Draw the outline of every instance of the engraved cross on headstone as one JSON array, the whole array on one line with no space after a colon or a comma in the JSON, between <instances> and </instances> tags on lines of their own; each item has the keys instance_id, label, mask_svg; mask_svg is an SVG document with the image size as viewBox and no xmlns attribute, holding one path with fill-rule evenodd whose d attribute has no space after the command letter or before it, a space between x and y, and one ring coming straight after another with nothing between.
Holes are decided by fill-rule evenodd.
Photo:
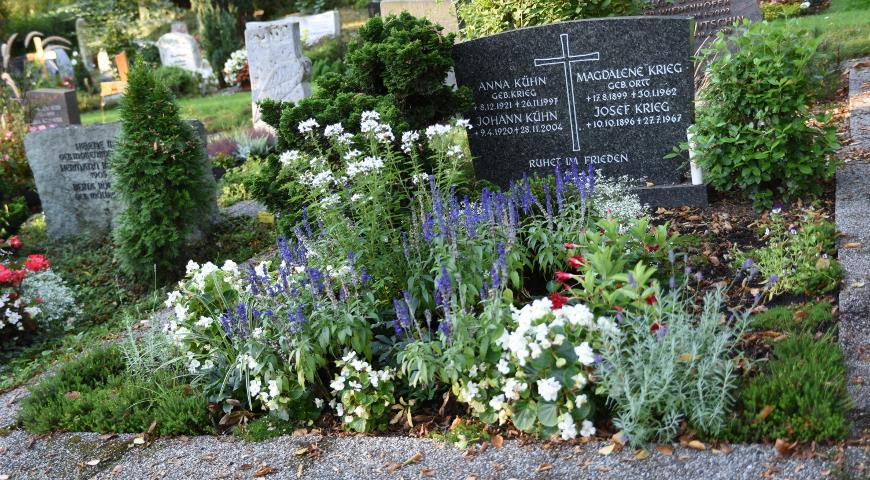
<instances>
[{"instance_id":1,"label":"engraved cross on headstone","mask_svg":"<svg viewBox=\"0 0 870 480\"><path fill-rule=\"evenodd\" d=\"M573 74L572 69L572 64L576 62L591 61L599 61L599 52L575 55L571 55L568 37L568 34L560 34L562 53L560 57L536 59L534 61L536 67L562 64L565 75L567 96L569 112L569 119L571 127L572 147L573 151L580 151L579 126L575 102Z\"/></svg>"}]
</instances>

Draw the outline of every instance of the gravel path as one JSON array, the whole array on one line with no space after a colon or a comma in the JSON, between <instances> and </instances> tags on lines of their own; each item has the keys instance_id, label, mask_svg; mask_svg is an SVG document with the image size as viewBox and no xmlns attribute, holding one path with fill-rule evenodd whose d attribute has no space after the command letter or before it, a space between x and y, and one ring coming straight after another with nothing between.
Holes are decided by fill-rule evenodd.
<instances>
[{"instance_id":1,"label":"gravel path","mask_svg":"<svg viewBox=\"0 0 870 480\"><path fill-rule=\"evenodd\" d=\"M838 258L844 268L844 279L839 298L840 315L839 324L839 334L840 344L845 356L847 369L847 386L855 404L853 419L857 434L867 434L870 427L870 347L870 224L867 220L870 209L870 163L862 159L861 151L870 150L870 61L857 61L850 70L850 127L852 142L845 163L838 169L835 216L838 230L843 234L839 242Z\"/></svg>"},{"instance_id":2,"label":"gravel path","mask_svg":"<svg viewBox=\"0 0 870 480\"><path fill-rule=\"evenodd\" d=\"M95 434L67 433L34 440L22 431L15 431L0 439L0 475L10 475L10 480L37 478L64 479L227 479L254 478L257 473L272 472L264 477L271 479L392 479L407 478L458 479L532 479L591 478L606 480L677 479L819 479L852 472L844 478L861 478L862 467L853 465L840 468L823 455L805 459L779 457L772 447L759 445L738 446L728 453L692 450L677 446L671 456L654 451L648 459L637 460L629 449L603 456L598 450L608 444L604 442L546 447L540 444L522 445L516 441L506 441L501 449L491 447L482 452L470 455L452 446L428 440L403 437L373 437L359 436L325 437L313 435L280 437L266 442L249 443L235 437L204 437L161 439L143 446L133 444L132 434L105 439ZM851 447L847 453L858 461L866 462L868 452Z\"/></svg>"}]
</instances>

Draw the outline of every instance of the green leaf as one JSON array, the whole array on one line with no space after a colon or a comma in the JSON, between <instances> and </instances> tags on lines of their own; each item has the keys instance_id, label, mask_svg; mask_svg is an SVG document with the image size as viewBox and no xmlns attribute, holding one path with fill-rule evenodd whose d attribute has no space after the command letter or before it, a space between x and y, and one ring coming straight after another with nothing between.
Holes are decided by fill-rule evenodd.
<instances>
[{"instance_id":1,"label":"green leaf","mask_svg":"<svg viewBox=\"0 0 870 480\"><path fill-rule=\"evenodd\" d=\"M531 400L527 402L519 402L515 405L514 412L512 419L515 426L522 431L527 432L533 432L535 421L537 417L537 406L535 402Z\"/></svg>"},{"instance_id":2,"label":"green leaf","mask_svg":"<svg viewBox=\"0 0 870 480\"><path fill-rule=\"evenodd\" d=\"M557 404L549 402L545 402L540 404L539 403L537 415L541 424L548 427L555 427L558 423L558 419Z\"/></svg>"}]
</instances>

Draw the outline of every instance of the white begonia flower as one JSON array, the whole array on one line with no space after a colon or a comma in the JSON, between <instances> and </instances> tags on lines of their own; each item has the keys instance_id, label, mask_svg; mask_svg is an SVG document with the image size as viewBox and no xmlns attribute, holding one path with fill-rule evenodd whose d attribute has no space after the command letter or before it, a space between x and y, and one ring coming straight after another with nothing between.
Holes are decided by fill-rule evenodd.
<instances>
[{"instance_id":1,"label":"white begonia flower","mask_svg":"<svg viewBox=\"0 0 870 480\"><path fill-rule=\"evenodd\" d=\"M167 299L164 303L166 307L172 307L181 297L181 292L174 290L167 295ZM0 302L0 305L2 305L2 302ZM6 298L8 299L8 295Z\"/></svg>"},{"instance_id":2,"label":"white begonia flower","mask_svg":"<svg viewBox=\"0 0 870 480\"><path fill-rule=\"evenodd\" d=\"M255 378L249 382L248 391L251 397L256 397L260 393L262 386L261 380L259 378Z\"/></svg>"},{"instance_id":3,"label":"white begonia flower","mask_svg":"<svg viewBox=\"0 0 870 480\"><path fill-rule=\"evenodd\" d=\"M509 363L508 362L505 358L501 358L496 366L497 370L502 374L505 375L509 373L510 371Z\"/></svg>"},{"instance_id":4,"label":"white begonia flower","mask_svg":"<svg viewBox=\"0 0 870 480\"><path fill-rule=\"evenodd\" d=\"M565 336L562 334L556 334L553 339L552 342L553 345L559 346L563 344L565 340Z\"/></svg>"},{"instance_id":5,"label":"white begonia flower","mask_svg":"<svg viewBox=\"0 0 870 480\"><path fill-rule=\"evenodd\" d=\"M594 353L588 342L582 342L579 346L575 347L575 353L578 358L578 362L586 366L594 364Z\"/></svg>"},{"instance_id":6,"label":"white begonia flower","mask_svg":"<svg viewBox=\"0 0 870 480\"><path fill-rule=\"evenodd\" d=\"M351 360L350 364L353 369L357 371L362 371L367 370L370 366L368 363L362 360L358 359L354 359L352 360Z\"/></svg>"},{"instance_id":7,"label":"white begonia flower","mask_svg":"<svg viewBox=\"0 0 870 480\"><path fill-rule=\"evenodd\" d=\"M541 345L535 342L531 342L528 346L529 346L530 355L532 359L536 359L540 357L542 353L542 350Z\"/></svg>"},{"instance_id":8,"label":"white begonia flower","mask_svg":"<svg viewBox=\"0 0 870 480\"><path fill-rule=\"evenodd\" d=\"M811 5L812 4L808 1L805 1L800 4L800 8L803 9L808 9Z\"/></svg>"},{"instance_id":9,"label":"white begonia flower","mask_svg":"<svg viewBox=\"0 0 870 480\"><path fill-rule=\"evenodd\" d=\"M489 404L493 409L497 411L501 410L505 403L505 398L504 394L500 394L490 399Z\"/></svg>"},{"instance_id":10,"label":"white begonia flower","mask_svg":"<svg viewBox=\"0 0 870 480\"><path fill-rule=\"evenodd\" d=\"M323 399L319 398L314 398L314 402L317 409L322 409L324 403Z\"/></svg>"},{"instance_id":11,"label":"white begonia flower","mask_svg":"<svg viewBox=\"0 0 870 480\"><path fill-rule=\"evenodd\" d=\"M554 401L558 398L558 394L561 388L561 384L553 377L542 379L537 381L538 392L543 400L550 402Z\"/></svg>"},{"instance_id":12,"label":"white begonia flower","mask_svg":"<svg viewBox=\"0 0 870 480\"><path fill-rule=\"evenodd\" d=\"M190 275L189 274L199 269L200 268L199 264L192 260L189 260L187 264L186 265L186 274Z\"/></svg>"},{"instance_id":13,"label":"white begonia flower","mask_svg":"<svg viewBox=\"0 0 870 480\"><path fill-rule=\"evenodd\" d=\"M559 417L559 421L557 426L560 432L561 440L570 440L576 438L577 434L576 425L573 418L570 414L566 413Z\"/></svg>"},{"instance_id":14,"label":"white begonia flower","mask_svg":"<svg viewBox=\"0 0 870 480\"><path fill-rule=\"evenodd\" d=\"M343 421L346 423L352 423L354 419L355 418L351 415L347 415L343 417Z\"/></svg>"},{"instance_id":15,"label":"white begonia flower","mask_svg":"<svg viewBox=\"0 0 870 480\"><path fill-rule=\"evenodd\" d=\"M284 166L290 166L301 158L301 151L293 149L295 150L284 151L279 157L279 162Z\"/></svg>"},{"instance_id":16,"label":"white begonia flower","mask_svg":"<svg viewBox=\"0 0 870 480\"><path fill-rule=\"evenodd\" d=\"M359 405L355 407L354 412L355 415L362 418L367 418L367 413L364 406L360 405Z\"/></svg>"},{"instance_id":17,"label":"white begonia flower","mask_svg":"<svg viewBox=\"0 0 870 480\"><path fill-rule=\"evenodd\" d=\"M566 305L554 312L557 318L563 319L573 326L577 326L592 327L594 316L587 306L580 304L575 305Z\"/></svg>"},{"instance_id":18,"label":"white begonia flower","mask_svg":"<svg viewBox=\"0 0 870 480\"><path fill-rule=\"evenodd\" d=\"M575 388L580 389L584 388L587 384L588 380L585 375L581 372L571 378L573 379Z\"/></svg>"},{"instance_id":19,"label":"white begonia flower","mask_svg":"<svg viewBox=\"0 0 870 480\"><path fill-rule=\"evenodd\" d=\"M352 389L356 391L360 391L362 389L362 385L359 381L355 380L351 380L348 385Z\"/></svg>"},{"instance_id":20,"label":"white begonia flower","mask_svg":"<svg viewBox=\"0 0 870 480\"><path fill-rule=\"evenodd\" d=\"M268 382L269 390L269 396L275 398L273 397L278 397L280 394L280 390L278 384L276 380L271 380Z\"/></svg>"},{"instance_id":21,"label":"white begonia flower","mask_svg":"<svg viewBox=\"0 0 870 480\"><path fill-rule=\"evenodd\" d=\"M327 125L324 130L324 135L328 138L336 137L344 133L344 129L340 122L335 124Z\"/></svg>"},{"instance_id":22,"label":"white begonia flower","mask_svg":"<svg viewBox=\"0 0 870 480\"><path fill-rule=\"evenodd\" d=\"M344 390L345 386L345 378L342 376L337 376L330 384L330 388L335 391L340 391Z\"/></svg>"},{"instance_id":23,"label":"white begonia flower","mask_svg":"<svg viewBox=\"0 0 870 480\"><path fill-rule=\"evenodd\" d=\"M200 361L199 360L195 358L191 358L188 365L188 371L192 374L196 374L199 369L201 365Z\"/></svg>"},{"instance_id":24,"label":"white begonia flower","mask_svg":"<svg viewBox=\"0 0 870 480\"><path fill-rule=\"evenodd\" d=\"M195 326L201 329L205 329L209 327L213 321L211 318L204 316L200 316L199 320L195 321Z\"/></svg>"},{"instance_id":25,"label":"white begonia flower","mask_svg":"<svg viewBox=\"0 0 870 480\"><path fill-rule=\"evenodd\" d=\"M203 364L202 368L205 370L210 370L214 368L214 363L211 359L207 359Z\"/></svg>"},{"instance_id":26,"label":"white begonia flower","mask_svg":"<svg viewBox=\"0 0 870 480\"><path fill-rule=\"evenodd\" d=\"M233 261L228 259L226 260L221 268L225 273L234 274L238 274L239 270L237 263Z\"/></svg>"},{"instance_id":27,"label":"white begonia flower","mask_svg":"<svg viewBox=\"0 0 870 480\"><path fill-rule=\"evenodd\" d=\"M478 397L480 390L478 384L474 382L469 382L460 389L459 395L460 399L466 402L470 402L474 400Z\"/></svg>"},{"instance_id":28,"label":"white begonia flower","mask_svg":"<svg viewBox=\"0 0 870 480\"><path fill-rule=\"evenodd\" d=\"M349 362L355 358L356 358L356 352L352 351L350 351L342 357L341 361L347 363Z\"/></svg>"},{"instance_id":29,"label":"white begonia flower","mask_svg":"<svg viewBox=\"0 0 870 480\"><path fill-rule=\"evenodd\" d=\"M577 407L580 407L588 402L588 396L585 394L581 394L575 397L575 403Z\"/></svg>"},{"instance_id":30,"label":"white begonia flower","mask_svg":"<svg viewBox=\"0 0 870 480\"><path fill-rule=\"evenodd\" d=\"M583 420L581 429L580 434L583 437L589 437L595 434L596 430L593 424L588 420Z\"/></svg>"},{"instance_id":31,"label":"white begonia flower","mask_svg":"<svg viewBox=\"0 0 870 480\"><path fill-rule=\"evenodd\" d=\"M520 397L520 393L526 390L528 386L524 383L518 381L514 378L508 378L505 382L503 389L503 392L506 398L512 400L518 400Z\"/></svg>"},{"instance_id":32,"label":"white begonia flower","mask_svg":"<svg viewBox=\"0 0 870 480\"><path fill-rule=\"evenodd\" d=\"M313 118L308 119L303 121L298 124L298 131L303 134L312 133L316 127L319 127L319 123Z\"/></svg>"}]
</instances>

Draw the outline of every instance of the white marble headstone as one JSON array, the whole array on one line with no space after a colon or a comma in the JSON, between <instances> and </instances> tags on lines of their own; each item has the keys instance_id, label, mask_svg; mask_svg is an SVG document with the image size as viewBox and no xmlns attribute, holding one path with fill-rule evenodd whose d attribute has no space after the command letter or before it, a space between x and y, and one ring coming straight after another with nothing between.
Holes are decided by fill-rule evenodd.
<instances>
[{"instance_id":1,"label":"white marble headstone","mask_svg":"<svg viewBox=\"0 0 870 480\"><path fill-rule=\"evenodd\" d=\"M325 37L334 38L339 36L341 31L341 22L338 10L333 10L319 14L305 16L291 17L287 17L287 19L294 18L299 22L301 37L305 44L310 46L315 44Z\"/></svg>"},{"instance_id":2,"label":"white marble headstone","mask_svg":"<svg viewBox=\"0 0 870 480\"><path fill-rule=\"evenodd\" d=\"M270 22L250 22L246 24L245 37L251 84L254 126L265 126L260 120L259 110L256 105L259 100L268 99L283 101L297 101L310 95L310 79L311 61L302 54L299 23L295 20L282 19Z\"/></svg>"},{"instance_id":3,"label":"white marble headstone","mask_svg":"<svg viewBox=\"0 0 870 480\"><path fill-rule=\"evenodd\" d=\"M212 71L211 67L202 57L198 43L190 34L175 32L171 32L161 36L158 40L157 44L160 54L162 65L169 65L181 67L187 70L200 73L205 77L210 76Z\"/></svg>"}]
</instances>

